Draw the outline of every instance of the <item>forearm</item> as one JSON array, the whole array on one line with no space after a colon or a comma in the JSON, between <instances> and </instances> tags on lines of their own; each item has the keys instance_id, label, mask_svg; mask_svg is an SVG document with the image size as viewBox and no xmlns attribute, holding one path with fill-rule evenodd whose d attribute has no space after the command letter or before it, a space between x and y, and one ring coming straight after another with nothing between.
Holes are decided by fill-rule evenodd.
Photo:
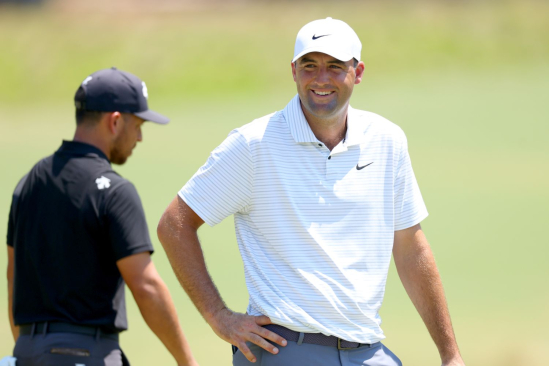
<instances>
[{"instance_id":1,"label":"forearm","mask_svg":"<svg viewBox=\"0 0 549 366\"><path fill-rule=\"evenodd\" d=\"M166 229L161 233L159 229L159 238L166 252L172 267L180 283L200 313L211 326L215 319L215 315L226 307L207 270L203 254L196 230L189 227L181 227L179 222L169 222L173 220L164 216L161 220L160 225L164 225L171 228L177 227L177 230L169 230L169 235L166 235Z\"/></svg>"},{"instance_id":2,"label":"forearm","mask_svg":"<svg viewBox=\"0 0 549 366\"><path fill-rule=\"evenodd\" d=\"M246 343L251 342L261 347L272 354L278 354L278 349L270 341L284 347L288 343L283 338L263 327L271 322L267 316L253 316L231 312L225 305L207 270L197 233L198 228L203 224L202 219L179 197L175 197L164 213L158 225L157 234L164 247L175 273L181 284L201 314L220 338L238 347L248 360L252 362L257 361Z\"/></svg>"},{"instance_id":3,"label":"forearm","mask_svg":"<svg viewBox=\"0 0 549 366\"><path fill-rule=\"evenodd\" d=\"M8 257L7 276L8 298L8 313L12 335L15 342L19 336L19 327L15 325L14 321L13 312L13 300L14 278L14 252L13 247L8 246Z\"/></svg>"},{"instance_id":4,"label":"forearm","mask_svg":"<svg viewBox=\"0 0 549 366\"><path fill-rule=\"evenodd\" d=\"M398 274L410 298L424 322L439 351L443 364L456 360L461 360L461 358L455 337L441 280L431 249L422 231L418 230L407 244L395 246L394 253Z\"/></svg>"},{"instance_id":5,"label":"forearm","mask_svg":"<svg viewBox=\"0 0 549 366\"><path fill-rule=\"evenodd\" d=\"M180 365L196 365L189 344L184 335L180 327L175 307L169 292L166 286L162 280L159 278L153 282L144 285L142 289L138 290L134 290L133 294L142 315L145 321L150 328L166 347Z\"/></svg>"},{"instance_id":6,"label":"forearm","mask_svg":"<svg viewBox=\"0 0 549 366\"><path fill-rule=\"evenodd\" d=\"M13 281L8 281L8 304L9 318L11 330L14 340L15 341L16 341L19 335L19 327L15 325L13 315Z\"/></svg>"}]
</instances>

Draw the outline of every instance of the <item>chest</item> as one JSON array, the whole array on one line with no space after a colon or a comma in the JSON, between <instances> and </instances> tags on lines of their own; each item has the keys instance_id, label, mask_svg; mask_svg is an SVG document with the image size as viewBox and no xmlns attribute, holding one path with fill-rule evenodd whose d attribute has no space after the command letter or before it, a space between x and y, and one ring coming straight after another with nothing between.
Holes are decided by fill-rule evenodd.
<instances>
[{"instance_id":1,"label":"chest","mask_svg":"<svg viewBox=\"0 0 549 366\"><path fill-rule=\"evenodd\" d=\"M377 206L388 200L392 200L397 153L392 140L374 136L359 144L348 146L342 143L331 151L319 143L307 143L297 144L290 141L264 145L256 151L254 164L255 170L254 194L258 199L275 200L302 208L310 206L312 210L329 208L343 210L353 209L357 205L365 209L371 206Z\"/></svg>"}]
</instances>

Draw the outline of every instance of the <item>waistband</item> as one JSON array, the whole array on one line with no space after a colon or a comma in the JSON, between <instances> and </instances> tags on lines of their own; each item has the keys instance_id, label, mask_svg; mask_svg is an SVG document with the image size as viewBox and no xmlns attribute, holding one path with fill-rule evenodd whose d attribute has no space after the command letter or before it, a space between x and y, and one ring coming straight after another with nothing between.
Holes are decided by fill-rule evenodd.
<instances>
[{"instance_id":1,"label":"waistband","mask_svg":"<svg viewBox=\"0 0 549 366\"><path fill-rule=\"evenodd\" d=\"M297 342L298 344L305 343L321 345L325 346L336 347L340 350L346 350L355 349L361 347L365 347L372 348L378 346L381 342L377 342L372 344L366 344L355 342L347 341L334 336L328 336L321 333L308 333L296 332L280 325L271 324L263 326L263 327L279 335L289 341Z\"/></svg>"},{"instance_id":2,"label":"waistband","mask_svg":"<svg viewBox=\"0 0 549 366\"><path fill-rule=\"evenodd\" d=\"M33 336L37 334L58 333L72 333L93 336L97 339L102 338L106 338L117 341L119 340L119 332L104 331L101 327L80 325L58 322L38 322L36 323L19 325L19 331L20 335L29 335Z\"/></svg>"}]
</instances>

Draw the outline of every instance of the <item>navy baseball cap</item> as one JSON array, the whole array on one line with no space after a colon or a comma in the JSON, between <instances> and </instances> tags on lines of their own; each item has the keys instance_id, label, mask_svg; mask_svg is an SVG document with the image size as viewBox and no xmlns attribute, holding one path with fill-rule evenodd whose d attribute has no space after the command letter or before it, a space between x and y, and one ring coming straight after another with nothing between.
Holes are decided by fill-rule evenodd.
<instances>
[{"instance_id":1,"label":"navy baseball cap","mask_svg":"<svg viewBox=\"0 0 549 366\"><path fill-rule=\"evenodd\" d=\"M148 97L148 91L145 83L133 74L112 67L112 68L100 70L90 75L82 82L75 95L75 105L78 110L85 110L90 111L130 113L145 120L161 124L167 124L170 119L156 112L149 110L147 101Z\"/></svg>"}]
</instances>

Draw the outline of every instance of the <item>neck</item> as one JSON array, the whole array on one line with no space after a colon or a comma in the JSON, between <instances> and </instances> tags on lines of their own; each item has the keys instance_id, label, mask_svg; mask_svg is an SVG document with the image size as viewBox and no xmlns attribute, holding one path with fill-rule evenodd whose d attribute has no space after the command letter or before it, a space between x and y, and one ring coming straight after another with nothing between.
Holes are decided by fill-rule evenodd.
<instances>
[{"instance_id":1,"label":"neck","mask_svg":"<svg viewBox=\"0 0 549 366\"><path fill-rule=\"evenodd\" d=\"M344 108L342 113L336 116L328 118L320 118L317 116L313 115L301 105L305 117L312 131L317 139L325 144L325 145L330 151L342 141L345 137L347 129L347 115L348 107Z\"/></svg>"},{"instance_id":2,"label":"neck","mask_svg":"<svg viewBox=\"0 0 549 366\"><path fill-rule=\"evenodd\" d=\"M107 157L110 161L110 150L108 145L105 141L105 139L103 139L92 129L87 128L83 126L78 126L73 137L73 141L78 142L86 143L95 147L102 151Z\"/></svg>"}]
</instances>

